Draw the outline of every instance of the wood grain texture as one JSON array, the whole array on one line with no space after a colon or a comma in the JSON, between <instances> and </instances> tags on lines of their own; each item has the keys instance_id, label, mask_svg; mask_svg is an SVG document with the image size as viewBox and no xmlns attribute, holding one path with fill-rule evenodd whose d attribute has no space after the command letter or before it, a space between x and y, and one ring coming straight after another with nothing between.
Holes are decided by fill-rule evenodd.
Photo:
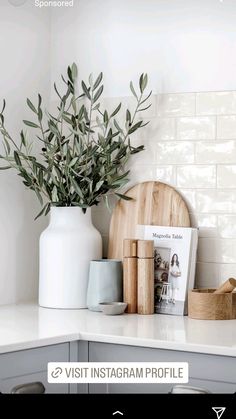
<instances>
[{"instance_id":1,"label":"wood grain texture","mask_svg":"<svg viewBox=\"0 0 236 419\"><path fill-rule=\"evenodd\" d=\"M134 239L124 239L123 242L123 257L137 257L137 246L138 240Z\"/></svg>"},{"instance_id":2,"label":"wood grain texture","mask_svg":"<svg viewBox=\"0 0 236 419\"><path fill-rule=\"evenodd\" d=\"M138 259L138 270L137 299L137 303L138 309L137 310L138 314L149 315L154 313L154 260L150 258L148 259Z\"/></svg>"},{"instance_id":3,"label":"wood grain texture","mask_svg":"<svg viewBox=\"0 0 236 419\"><path fill-rule=\"evenodd\" d=\"M152 240L138 240L137 243L137 257L140 258L154 258L154 241Z\"/></svg>"},{"instance_id":4,"label":"wood grain texture","mask_svg":"<svg viewBox=\"0 0 236 419\"><path fill-rule=\"evenodd\" d=\"M139 224L181 227L190 227L190 219L187 205L181 196L175 189L168 185L160 182L151 181L138 184L127 191L125 195L129 196L133 199L129 201L121 200L118 201L112 215L109 233L108 258L122 259L123 239L136 237L136 226Z\"/></svg>"},{"instance_id":5,"label":"wood grain texture","mask_svg":"<svg viewBox=\"0 0 236 419\"><path fill-rule=\"evenodd\" d=\"M195 289L188 292L188 316L195 319L208 320L228 320L236 318L236 293L224 293L216 294L214 289Z\"/></svg>"},{"instance_id":6,"label":"wood grain texture","mask_svg":"<svg viewBox=\"0 0 236 419\"><path fill-rule=\"evenodd\" d=\"M135 257L125 257L123 261L123 296L124 302L128 303L127 307L126 312L131 313L136 313L137 311L137 258Z\"/></svg>"}]
</instances>

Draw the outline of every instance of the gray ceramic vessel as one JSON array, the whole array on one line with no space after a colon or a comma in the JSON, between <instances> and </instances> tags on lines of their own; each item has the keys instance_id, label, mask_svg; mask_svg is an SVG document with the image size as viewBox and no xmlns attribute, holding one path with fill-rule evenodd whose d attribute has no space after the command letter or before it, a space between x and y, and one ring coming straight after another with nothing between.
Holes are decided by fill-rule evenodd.
<instances>
[{"instance_id":1,"label":"gray ceramic vessel","mask_svg":"<svg viewBox=\"0 0 236 419\"><path fill-rule=\"evenodd\" d=\"M123 300L123 286L122 263L120 260L106 259L102 259L98 260L92 260L90 263L89 276L89 280L87 294L87 306L90 310L95 311L101 311L101 306L100 308L99 303L104 302L115 302L113 301L122 302Z\"/></svg>"}]
</instances>

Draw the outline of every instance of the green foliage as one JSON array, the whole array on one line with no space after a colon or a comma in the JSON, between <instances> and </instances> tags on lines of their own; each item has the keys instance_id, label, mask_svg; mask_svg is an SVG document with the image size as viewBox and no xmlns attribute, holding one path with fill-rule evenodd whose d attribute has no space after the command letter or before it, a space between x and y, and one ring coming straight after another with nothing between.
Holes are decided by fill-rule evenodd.
<instances>
[{"instance_id":1,"label":"green foliage","mask_svg":"<svg viewBox=\"0 0 236 419\"><path fill-rule=\"evenodd\" d=\"M38 94L38 104L34 104L27 97L27 104L34 116L34 121L23 120L23 124L34 129L36 139L42 143L41 155L37 156L32 153L33 145L28 139L27 133L21 130L19 144L10 135L5 126L4 110L6 104L4 99L2 109L0 113L0 131L2 135L5 154L0 156L7 164L0 170L15 169L26 187L35 192L43 208L36 218L50 211L50 206L79 206L85 213L87 208L98 204L103 197L109 207L108 197L113 192L122 199L130 199L118 192L128 181L129 171L125 171L125 166L130 156L143 150L145 146L132 147L129 136L145 125L141 119L137 120L138 112L147 110L152 105L144 106L151 94L144 96L148 80L147 75L143 73L139 80L139 94L130 81L130 88L136 102L136 106L133 114L127 109L123 128L116 118L122 107L121 102L111 114L101 106L99 100L103 92L103 76L101 72L94 82L91 74L87 85L83 80L81 84L82 91L79 95L77 91L78 68L74 62L67 70L67 80L62 76L66 88L64 94L60 94L54 82L54 88L58 98L58 114L55 116L42 109L42 98Z\"/></svg>"}]
</instances>

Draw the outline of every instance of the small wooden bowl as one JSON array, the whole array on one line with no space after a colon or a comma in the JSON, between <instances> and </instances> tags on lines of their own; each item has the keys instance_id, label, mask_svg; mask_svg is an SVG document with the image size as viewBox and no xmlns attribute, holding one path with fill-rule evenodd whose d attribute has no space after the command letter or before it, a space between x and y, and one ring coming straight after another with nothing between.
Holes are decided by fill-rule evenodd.
<instances>
[{"instance_id":1,"label":"small wooden bowl","mask_svg":"<svg viewBox=\"0 0 236 419\"><path fill-rule=\"evenodd\" d=\"M223 320L236 319L236 293L226 293L212 294L217 289L194 289L189 291L188 296L188 315L190 318L206 320Z\"/></svg>"}]
</instances>

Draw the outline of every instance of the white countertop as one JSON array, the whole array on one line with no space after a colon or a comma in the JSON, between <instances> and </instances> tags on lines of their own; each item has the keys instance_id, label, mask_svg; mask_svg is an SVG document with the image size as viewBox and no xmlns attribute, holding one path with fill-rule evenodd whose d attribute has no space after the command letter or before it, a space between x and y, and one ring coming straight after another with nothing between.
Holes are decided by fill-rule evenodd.
<instances>
[{"instance_id":1,"label":"white countertop","mask_svg":"<svg viewBox=\"0 0 236 419\"><path fill-rule=\"evenodd\" d=\"M34 304L0 306L0 353L10 352L30 348L78 340L91 341L156 348L232 356L236 356L236 320L220 321L206 321L194 320L187 317L155 314L146 316L134 314L133 315L107 316L101 313L92 312L87 310L59 310L42 308Z\"/></svg>"}]
</instances>

